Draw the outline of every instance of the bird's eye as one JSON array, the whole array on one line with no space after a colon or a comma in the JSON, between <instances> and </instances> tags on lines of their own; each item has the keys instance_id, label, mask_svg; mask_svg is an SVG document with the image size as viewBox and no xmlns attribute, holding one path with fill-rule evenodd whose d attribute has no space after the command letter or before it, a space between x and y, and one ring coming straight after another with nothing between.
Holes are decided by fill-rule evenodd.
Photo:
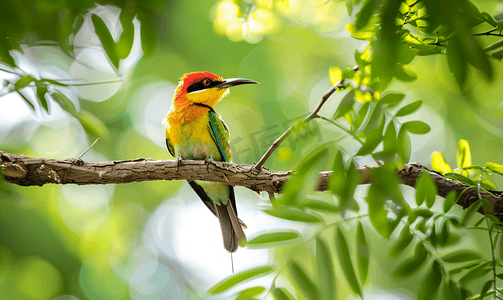
<instances>
[{"instance_id":1,"label":"bird's eye","mask_svg":"<svg viewBox=\"0 0 503 300\"><path fill-rule=\"evenodd\" d=\"M211 82L210 79L205 79L204 78L203 83L205 86L209 86Z\"/></svg>"}]
</instances>

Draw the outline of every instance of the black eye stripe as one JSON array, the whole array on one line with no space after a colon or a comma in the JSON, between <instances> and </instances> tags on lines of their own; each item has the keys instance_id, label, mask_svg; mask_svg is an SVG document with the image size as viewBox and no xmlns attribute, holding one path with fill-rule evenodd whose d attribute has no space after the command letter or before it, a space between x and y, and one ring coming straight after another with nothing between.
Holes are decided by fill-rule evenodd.
<instances>
[{"instance_id":1,"label":"black eye stripe","mask_svg":"<svg viewBox=\"0 0 503 300\"><path fill-rule=\"evenodd\" d=\"M187 89L187 93L189 93L197 91L212 88L224 82L222 81L215 80L215 81L210 80L210 84L205 86L204 81L208 79L204 79L202 80L194 83L190 85Z\"/></svg>"}]
</instances>

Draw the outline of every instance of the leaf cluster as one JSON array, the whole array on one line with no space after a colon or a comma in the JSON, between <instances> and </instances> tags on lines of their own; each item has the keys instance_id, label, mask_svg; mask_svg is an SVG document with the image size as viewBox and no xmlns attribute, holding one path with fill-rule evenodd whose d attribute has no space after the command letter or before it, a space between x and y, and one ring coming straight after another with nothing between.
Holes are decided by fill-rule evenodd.
<instances>
[{"instance_id":1,"label":"leaf cluster","mask_svg":"<svg viewBox=\"0 0 503 300\"><path fill-rule=\"evenodd\" d=\"M61 1L57 2L39 1L34 4L30 1L10 1L3 6L2 13L2 21L0 25L0 71L16 75L17 78L5 81L0 92L2 96L12 93L16 93L34 110L38 106L49 114L48 99L52 99L65 111L80 121L86 131L91 134L104 137L108 136L108 130L103 122L89 111L82 110L77 111L75 103L77 99L71 101L65 94L72 86L96 85L104 82L76 83L68 83L66 78L58 79L42 78L38 75L29 75L19 68L19 62L15 60L15 51L23 55L26 48L36 46L57 46L66 54L69 59L74 60L76 46L74 42L75 37L84 23L89 11L97 7L97 3L90 1ZM155 31L152 19L152 10L161 8L162 1L132 2L96 1L103 5L112 4L122 8L119 19L122 27L122 32L116 43L114 39L115 33L110 31L103 20L99 16L92 14L91 19L93 25L111 65L117 70L119 66L119 62L129 56L133 45L134 37L134 27L133 22L136 17L141 23L141 37L144 56L148 57L154 52L156 42ZM33 89L35 97L30 96L26 89ZM34 42L30 35L36 35L38 40ZM33 8L27 11L25 7Z\"/></svg>"},{"instance_id":2,"label":"leaf cluster","mask_svg":"<svg viewBox=\"0 0 503 300\"><path fill-rule=\"evenodd\" d=\"M499 60L503 59L502 40L484 48L479 40L479 36L500 36L503 29L503 15L493 16L486 12L480 12L476 6L469 0L445 0L441 1L425 0L406 0L396 1L374 0L365 0L359 12L355 16L355 22L347 24L346 29L356 39L365 40L369 42L365 57L355 53L356 62L360 65L367 61L372 68L372 80L375 89L384 89L393 78L403 81L410 81L417 78L412 70L405 66L417 56L424 56L442 54L447 55L447 59L450 70L460 87L465 88L469 64L482 72L488 80L492 80L494 76L494 71L490 61L491 57ZM347 0L348 13L352 15L353 5L361 1Z\"/></svg>"}]
</instances>

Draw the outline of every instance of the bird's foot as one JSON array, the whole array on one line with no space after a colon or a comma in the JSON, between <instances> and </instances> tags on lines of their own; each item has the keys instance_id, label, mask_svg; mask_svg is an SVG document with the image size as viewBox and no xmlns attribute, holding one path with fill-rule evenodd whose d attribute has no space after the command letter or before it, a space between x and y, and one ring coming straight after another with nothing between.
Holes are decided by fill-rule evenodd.
<instances>
[{"instance_id":1,"label":"bird's foot","mask_svg":"<svg viewBox=\"0 0 503 300\"><path fill-rule=\"evenodd\" d=\"M179 170L179 168L182 164L183 157L182 159L182 157L178 157L176 158L177 168L177 173Z\"/></svg>"},{"instance_id":2,"label":"bird's foot","mask_svg":"<svg viewBox=\"0 0 503 300\"><path fill-rule=\"evenodd\" d=\"M205 163L207 167L207 171L209 174L209 167L214 161L212 157L207 158L205 159Z\"/></svg>"}]
</instances>

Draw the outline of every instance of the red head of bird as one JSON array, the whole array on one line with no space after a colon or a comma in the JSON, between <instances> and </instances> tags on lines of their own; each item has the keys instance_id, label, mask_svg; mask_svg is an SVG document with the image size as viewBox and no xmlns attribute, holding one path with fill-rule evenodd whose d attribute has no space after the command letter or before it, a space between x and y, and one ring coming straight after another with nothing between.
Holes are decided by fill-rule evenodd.
<instances>
[{"instance_id":1,"label":"red head of bird","mask_svg":"<svg viewBox=\"0 0 503 300\"><path fill-rule=\"evenodd\" d=\"M200 106L209 107L213 110L216 103L228 94L230 87L243 84L258 84L258 82L248 79L237 78L225 79L218 75L208 72L193 72L185 74L181 77L175 92L173 101L168 118L171 113L176 111L180 112L192 106Z\"/></svg>"}]
</instances>

